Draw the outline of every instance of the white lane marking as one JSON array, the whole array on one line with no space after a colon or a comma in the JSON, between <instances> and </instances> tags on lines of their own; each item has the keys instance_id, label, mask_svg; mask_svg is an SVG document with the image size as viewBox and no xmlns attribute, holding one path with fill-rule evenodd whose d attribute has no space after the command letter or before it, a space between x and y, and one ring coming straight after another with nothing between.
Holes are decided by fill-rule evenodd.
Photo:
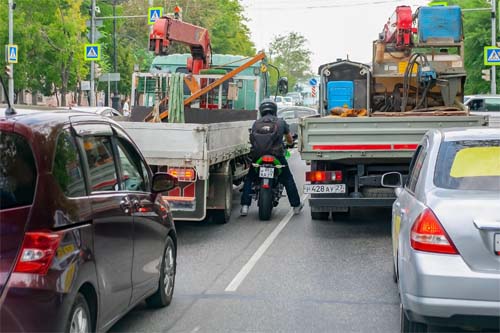
<instances>
[{"instance_id":1,"label":"white lane marking","mask_svg":"<svg viewBox=\"0 0 500 333\"><path fill-rule=\"evenodd\" d=\"M250 272L258 261L288 223L293 216L293 209L292 207L272 232L266 239L252 256L249 260L242 268L225 289L225 292L235 292L241 284L246 277ZM303 195L300 202L302 202L306 199L307 195Z\"/></svg>"},{"instance_id":2,"label":"white lane marking","mask_svg":"<svg viewBox=\"0 0 500 333\"><path fill-rule=\"evenodd\" d=\"M191 332L192 333L198 332L201 328L200 326L196 326Z\"/></svg>"}]
</instances>

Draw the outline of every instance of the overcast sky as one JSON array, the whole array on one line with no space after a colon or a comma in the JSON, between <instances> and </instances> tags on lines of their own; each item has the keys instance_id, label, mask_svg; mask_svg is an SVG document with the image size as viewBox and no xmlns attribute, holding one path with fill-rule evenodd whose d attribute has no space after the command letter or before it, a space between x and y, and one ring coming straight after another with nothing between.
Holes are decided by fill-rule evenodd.
<instances>
[{"instance_id":1,"label":"overcast sky","mask_svg":"<svg viewBox=\"0 0 500 333\"><path fill-rule=\"evenodd\" d=\"M307 38L309 42L307 46L312 52L312 71L317 72L318 65L334 61L338 58L344 58L348 55L350 60L362 62L371 62L371 55L372 41L378 38L378 34L382 31L385 23L395 10L398 5L409 5L415 8L428 4L431 0L414 0L410 1L388 0L247 0L241 0L246 15L249 20L248 25L251 31L251 37L256 46L257 50L267 49L274 36L294 31L298 32Z\"/></svg>"}]
</instances>

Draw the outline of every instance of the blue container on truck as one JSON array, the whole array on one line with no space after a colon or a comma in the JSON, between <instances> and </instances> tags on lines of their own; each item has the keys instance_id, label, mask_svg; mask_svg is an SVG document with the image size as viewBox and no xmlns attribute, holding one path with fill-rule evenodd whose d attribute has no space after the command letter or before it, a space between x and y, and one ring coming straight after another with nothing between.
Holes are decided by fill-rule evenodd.
<instances>
[{"instance_id":1,"label":"blue container on truck","mask_svg":"<svg viewBox=\"0 0 500 333\"><path fill-rule=\"evenodd\" d=\"M327 83L327 87L328 109L330 110L335 107L346 107L351 108L353 107L354 91L354 81L331 81Z\"/></svg>"},{"instance_id":2,"label":"blue container on truck","mask_svg":"<svg viewBox=\"0 0 500 333\"><path fill-rule=\"evenodd\" d=\"M423 7L419 8L418 21L418 32L419 42L427 42L431 39L438 40L451 40L454 42L460 42L462 39L462 15L460 7L456 6L436 6L432 7Z\"/></svg>"}]
</instances>

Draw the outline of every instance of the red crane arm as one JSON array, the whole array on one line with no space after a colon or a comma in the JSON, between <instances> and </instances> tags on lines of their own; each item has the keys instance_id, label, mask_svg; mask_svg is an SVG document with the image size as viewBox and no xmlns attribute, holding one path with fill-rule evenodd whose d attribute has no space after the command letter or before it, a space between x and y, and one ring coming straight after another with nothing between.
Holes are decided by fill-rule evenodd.
<instances>
[{"instance_id":1,"label":"red crane arm","mask_svg":"<svg viewBox=\"0 0 500 333\"><path fill-rule=\"evenodd\" d=\"M152 32L150 35L150 49L157 55L167 55L169 46L171 42L178 42L189 46L190 48L193 60L192 71L195 74L199 74L199 70L210 67L211 48L210 43L210 37L207 29L190 24L173 18L164 16L160 18L154 23Z\"/></svg>"}]
</instances>

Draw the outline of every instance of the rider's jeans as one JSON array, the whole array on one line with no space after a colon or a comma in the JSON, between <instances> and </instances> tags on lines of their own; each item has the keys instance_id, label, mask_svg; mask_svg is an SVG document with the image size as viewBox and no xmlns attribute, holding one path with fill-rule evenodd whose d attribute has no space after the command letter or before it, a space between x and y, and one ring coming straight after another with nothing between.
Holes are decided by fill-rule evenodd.
<instances>
[{"instance_id":1,"label":"rider's jeans","mask_svg":"<svg viewBox=\"0 0 500 333\"><path fill-rule=\"evenodd\" d=\"M285 187L289 202L292 207L298 207L300 204L300 199L296 185L293 176L286 160L285 156L276 157L282 165L287 166L281 169L281 173L278 179ZM251 205L251 198L252 186L253 182L258 176L256 172L255 168L251 167L245 179L241 199L241 205Z\"/></svg>"}]
</instances>

